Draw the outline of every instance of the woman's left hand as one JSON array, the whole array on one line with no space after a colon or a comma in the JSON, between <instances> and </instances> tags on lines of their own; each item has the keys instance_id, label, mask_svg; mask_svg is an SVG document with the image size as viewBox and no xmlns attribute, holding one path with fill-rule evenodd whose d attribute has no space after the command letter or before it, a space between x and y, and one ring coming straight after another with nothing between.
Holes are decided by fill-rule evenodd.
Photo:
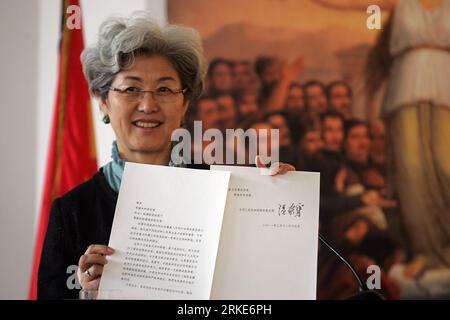
<instances>
[{"instance_id":1,"label":"woman's left hand","mask_svg":"<svg viewBox=\"0 0 450 320\"><path fill-rule=\"evenodd\" d=\"M256 167L261 168L267 169L267 173L263 173L272 176L280 174L280 175L284 174L289 171L296 171L294 166L290 165L291 164L283 163L279 162L272 164L270 168L267 168L263 163L260 158L260 156L256 156L255 160L256 166Z\"/></svg>"}]
</instances>

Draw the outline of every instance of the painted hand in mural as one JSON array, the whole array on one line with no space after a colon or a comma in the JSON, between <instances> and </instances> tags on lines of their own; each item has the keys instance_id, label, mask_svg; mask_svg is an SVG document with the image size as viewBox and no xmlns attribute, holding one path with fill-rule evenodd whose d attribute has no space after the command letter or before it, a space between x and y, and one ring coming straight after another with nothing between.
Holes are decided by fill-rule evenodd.
<instances>
[{"instance_id":1,"label":"painted hand in mural","mask_svg":"<svg viewBox=\"0 0 450 320\"><path fill-rule=\"evenodd\" d=\"M282 111L284 107L290 84L297 79L304 68L303 56L298 56L292 63L288 64L284 61L282 61L280 67L281 71L281 75L280 79L276 84L272 92L263 107L267 113L271 112Z\"/></svg>"},{"instance_id":2,"label":"painted hand in mural","mask_svg":"<svg viewBox=\"0 0 450 320\"><path fill-rule=\"evenodd\" d=\"M341 168L338 172L335 178L335 188L337 192L343 193L345 190L345 181L347 178L348 173L346 169L347 168Z\"/></svg>"},{"instance_id":3,"label":"painted hand in mural","mask_svg":"<svg viewBox=\"0 0 450 320\"><path fill-rule=\"evenodd\" d=\"M397 201L390 199L385 198L380 195L378 191L371 190L366 192L361 196L361 201L366 205L371 206L375 206L383 208L393 208L397 206Z\"/></svg>"},{"instance_id":4,"label":"painted hand in mural","mask_svg":"<svg viewBox=\"0 0 450 320\"><path fill-rule=\"evenodd\" d=\"M304 69L304 63L303 56L299 56L290 64L286 64L286 62L282 62L282 75L283 79L286 79L290 81L294 81Z\"/></svg>"}]
</instances>

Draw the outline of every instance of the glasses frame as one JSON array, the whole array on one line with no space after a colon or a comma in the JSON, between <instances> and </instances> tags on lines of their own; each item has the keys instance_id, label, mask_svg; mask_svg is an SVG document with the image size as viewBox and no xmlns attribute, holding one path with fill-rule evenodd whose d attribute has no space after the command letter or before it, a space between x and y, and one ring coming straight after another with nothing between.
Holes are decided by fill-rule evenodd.
<instances>
[{"instance_id":1,"label":"glasses frame","mask_svg":"<svg viewBox=\"0 0 450 320\"><path fill-rule=\"evenodd\" d=\"M142 101L145 95L145 93L151 93L154 100L160 102L165 103L172 102L170 101L164 101L164 98L170 98L174 97L174 99L177 94L183 94L183 95L187 92L188 88L181 89L177 90L173 90L169 88L168 88L171 92L169 96L164 96L158 95L157 89L151 89L145 90L139 89L133 92L126 92L127 89L122 89L114 87L112 87L112 86L107 89L110 91L117 92L124 95L125 96L129 94L136 94L137 97L140 97L135 101Z\"/></svg>"}]
</instances>

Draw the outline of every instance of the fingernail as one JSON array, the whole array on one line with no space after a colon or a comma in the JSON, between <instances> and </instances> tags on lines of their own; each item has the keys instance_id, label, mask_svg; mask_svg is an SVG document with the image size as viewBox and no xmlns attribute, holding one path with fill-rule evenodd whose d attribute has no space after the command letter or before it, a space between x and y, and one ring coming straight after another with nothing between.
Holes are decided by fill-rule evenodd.
<instances>
[{"instance_id":1,"label":"fingernail","mask_svg":"<svg viewBox=\"0 0 450 320\"><path fill-rule=\"evenodd\" d=\"M108 246L107 252L108 250L108 253L112 254L113 252L114 254L114 249L113 249L109 247Z\"/></svg>"}]
</instances>

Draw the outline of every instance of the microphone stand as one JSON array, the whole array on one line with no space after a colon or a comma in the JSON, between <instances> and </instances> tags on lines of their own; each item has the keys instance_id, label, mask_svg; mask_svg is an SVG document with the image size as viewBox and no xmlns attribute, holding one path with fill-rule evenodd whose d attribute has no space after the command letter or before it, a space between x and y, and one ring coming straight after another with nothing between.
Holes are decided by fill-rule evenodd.
<instances>
[{"instance_id":1,"label":"microphone stand","mask_svg":"<svg viewBox=\"0 0 450 320\"><path fill-rule=\"evenodd\" d=\"M357 281L359 286L358 289L358 293L349 297L343 300L386 300L381 294L376 291L367 289L367 286L358 273L354 267L347 258L340 254L338 250L332 245L319 233L318 237L321 242L341 260L350 270Z\"/></svg>"}]
</instances>

